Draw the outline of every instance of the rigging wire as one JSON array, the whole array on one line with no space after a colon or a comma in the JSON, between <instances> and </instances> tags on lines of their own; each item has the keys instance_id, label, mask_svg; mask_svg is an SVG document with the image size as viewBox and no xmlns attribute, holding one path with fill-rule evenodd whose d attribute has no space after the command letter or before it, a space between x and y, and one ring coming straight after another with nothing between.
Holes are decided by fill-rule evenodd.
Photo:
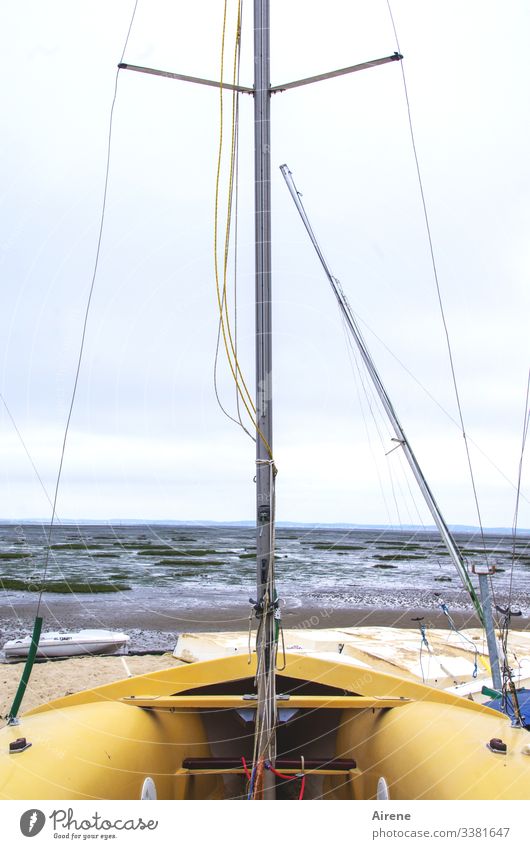
<instances>
[{"instance_id":1,"label":"rigging wire","mask_svg":"<svg viewBox=\"0 0 530 849\"><path fill-rule=\"evenodd\" d=\"M360 389L362 389L368 409L384 452L385 443L374 410L375 400L373 391L369 394L369 387L363 379L363 375L358 362L358 353L353 345L344 316L340 313L341 322L346 341L348 356L355 383L365 431L368 441L370 451L374 460L381 495L390 524L393 525L392 516L387 501L379 467L373 447ZM399 507L395 492L394 483L389 464L387 461L387 470L389 475L393 501L398 523L402 525ZM386 427L386 422L383 418L382 423ZM387 428L387 435L390 433Z\"/></svg>"},{"instance_id":2,"label":"rigging wire","mask_svg":"<svg viewBox=\"0 0 530 849\"><path fill-rule=\"evenodd\" d=\"M238 356L238 228L239 220L238 216L239 208L239 111L240 101L239 92L233 92L237 95L235 101L234 172L234 199L233 203L234 209L234 238L233 242L234 262L233 287L233 310L234 332L235 351L236 359ZM240 400L239 394L236 386L235 396L236 408L239 424L251 438L255 442L255 437L244 427L241 415ZM239 49L237 59L237 83L239 86L240 80L240 70L241 52ZM239 27L241 33L242 23L243 4L241 2L241 7Z\"/></svg>"},{"instance_id":3,"label":"rigging wire","mask_svg":"<svg viewBox=\"0 0 530 849\"><path fill-rule=\"evenodd\" d=\"M117 68L115 79L114 92L110 111L107 154L103 195L97 246L89 292L86 304L80 344L70 402L64 430L52 504L52 512L48 528L46 552L41 586L39 592L36 612L30 647L17 691L7 718L10 725L18 724L17 717L26 691L37 652L43 621L40 611L49 565L54 524L57 514L56 510L70 424L74 406L82 363L91 303L98 269L102 240L109 180L114 110L116 102L120 67ZM135 17L139 0L135 1L119 64L122 65Z\"/></svg>"},{"instance_id":4,"label":"rigging wire","mask_svg":"<svg viewBox=\"0 0 530 849\"><path fill-rule=\"evenodd\" d=\"M427 235L430 255L440 312L445 335L451 374L460 423L460 427L465 447L467 462L480 531L485 560L488 564L488 557L480 507L467 436L464 423L463 413L449 331L442 296L433 242L427 205L416 142L404 65L404 63L400 62L410 135ZM401 52L396 26L391 6L390 0L386 0L388 10L398 51Z\"/></svg>"},{"instance_id":5,"label":"rigging wire","mask_svg":"<svg viewBox=\"0 0 530 849\"><path fill-rule=\"evenodd\" d=\"M397 452L395 460L398 464L398 476L395 475L390 461L387 457L396 450L386 451L388 440L392 435L386 416L382 415L380 402L370 382L366 383L363 377L363 372L358 361L359 353L351 338L343 315L341 313L342 325L345 336L348 356L355 383L366 434L370 450L374 463L378 479L380 492L390 525L394 524L390 511L383 485L380 471L373 445L359 385L362 389L372 420L379 438L379 442L386 460L386 469L389 479L398 526L403 527L403 522L396 489L404 506L411 525L419 525L424 531L428 530L419 507L410 479L410 470L405 464L401 452ZM381 426L386 432L386 442L381 430ZM406 487L406 493L402 485L403 480Z\"/></svg>"},{"instance_id":6,"label":"rigging wire","mask_svg":"<svg viewBox=\"0 0 530 849\"><path fill-rule=\"evenodd\" d=\"M47 546L43 574L42 584L39 592L36 616L39 616L49 564L54 523L57 516L56 511L58 496L64 463L67 442L77 391L84 351L89 317L92 300L99 264L106 211L109 181L113 129L114 113L117 98L120 70L118 66L115 77L114 91L110 111L106 162L103 195L96 251L89 291L87 299L72 391L63 436L59 465L57 473L54 491L51 517L48 530ZM119 63L123 63L137 10L139 0L135 1Z\"/></svg>"},{"instance_id":7,"label":"rigging wire","mask_svg":"<svg viewBox=\"0 0 530 849\"><path fill-rule=\"evenodd\" d=\"M380 491L387 516L390 525L393 524L390 510L387 501L380 472L372 442L367 420L362 402L362 398L357 378L360 374L359 367L353 355L354 354L344 318L341 314L341 321L346 343L348 357L356 388L359 405L363 419L364 428L368 442L370 452L373 458L379 485ZM373 418L373 413L369 404L368 406ZM395 504L397 512L399 519L399 512L397 509L397 504ZM366 395L366 390L363 383L362 385Z\"/></svg>"},{"instance_id":8,"label":"rigging wire","mask_svg":"<svg viewBox=\"0 0 530 849\"><path fill-rule=\"evenodd\" d=\"M356 313L354 313L356 319L384 348L396 362L409 376L449 420L452 424L461 429L458 421L444 407L429 390L405 364L374 330L369 326L365 320ZM517 491L517 487L476 442L467 434L468 442L472 444L477 451L482 455L495 470L513 489ZM520 497L529 504L529 499L520 491Z\"/></svg>"},{"instance_id":9,"label":"rigging wire","mask_svg":"<svg viewBox=\"0 0 530 849\"><path fill-rule=\"evenodd\" d=\"M324 257L310 223L298 190L287 165L285 164L280 167L290 193L325 272L338 303L350 329L363 360L395 432L397 441L401 444L415 478L422 492L440 533L444 540L462 582L467 590L480 620L484 621L482 607L470 577L467 565L448 528L402 428L395 410L382 382L353 314L339 280L332 273Z\"/></svg>"},{"instance_id":10,"label":"rigging wire","mask_svg":"<svg viewBox=\"0 0 530 849\"><path fill-rule=\"evenodd\" d=\"M255 778L248 798L253 799L262 798L264 770L266 763L266 758L271 751L275 754L276 704L276 680L274 672L277 665L278 639L281 625L279 601L275 592L275 563L274 559L275 543L275 521L276 499L275 486L276 468L273 459L257 461L269 466L271 501L271 518L269 524L269 545L270 559L262 599L256 603L256 614L260 606L259 617L258 634L256 638L256 670L255 683L257 687L259 676L265 674L265 691L262 705L256 711L253 754L252 759L255 771ZM274 611L272 622L273 633L265 633L259 641L258 636L267 621L267 612ZM272 651L270 667L273 673L266 674L266 651ZM268 737L264 736L268 728Z\"/></svg>"},{"instance_id":11,"label":"rigging wire","mask_svg":"<svg viewBox=\"0 0 530 849\"><path fill-rule=\"evenodd\" d=\"M219 139L215 191L214 228L214 266L216 290L219 311L221 332L227 360L235 383L236 389L254 427L262 440L271 459L272 455L271 447L259 428L255 404L245 381L239 362L231 326L227 297L227 282L232 203L234 187L236 140L236 113L237 91L232 91L232 122L230 162L228 182L228 205L225 229L222 263L222 275L219 266L219 216L220 192L224 139L224 80L225 50L228 10L228 0L224 0L223 23L221 43L220 80L220 113ZM233 85L235 86L238 72L241 37L242 0L239 0L237 8L237 23L233 69Z\"/></svg>"},{"instance_id":12,"label":"rigging wire","mask_svg":"<svg viewBox=\"0 0 530 849\"><path fill-rule=\"evenodd\" d=\"M530 370L527 379L523 425L522 441L518 466L517 489L515 507L512 530L512 560L510 573L510 577L508 601L508 609L510 609L512 596L513 584L513 576L516 553L516 542L518 521L520 494L524 456L530 419L529 398L530 400Z\"/></svg>"},{"instance_id":13,"label":"rigging wire","mask_svg":"<svg viewBox=\"0 0 530 849\"><path fill-rule=\"evenodd\" d=\"M53 502L40 475L22 435L10 410L4 397L0 392L0 398L21 444L30 463L42 490L50 506L53 508ZM59 522L60 520L56 514L56 518Z\"/></svg>"}]
</instances>

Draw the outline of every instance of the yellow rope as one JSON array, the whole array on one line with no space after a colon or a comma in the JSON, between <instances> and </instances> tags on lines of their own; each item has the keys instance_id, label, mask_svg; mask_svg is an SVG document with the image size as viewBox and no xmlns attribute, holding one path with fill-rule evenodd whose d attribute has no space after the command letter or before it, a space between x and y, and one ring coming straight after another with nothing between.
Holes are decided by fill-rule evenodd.
<instances>
[{"instance_id":1,"label":"yellow rope","mask_svg":"<svg viewBox=\"0 0 530 849\"><path fill-rule=\"evenodd\" d=\"M224 63L228 0L225 0L224 7L221 53L220 86L220 126L215 200L214 235L215 272L216 288L223 340L228 362L236 384L237 389L251 419L255 423L254 415L255 407L245 382L242 380L247 398L240 387L238 375L243 375L237 359L231 329L226 296L228 255L230 226L230 215L233 187L233 158L235 142L235 99L233 99L232 124L232 152L230 165L228 211L225 238L223 268L223 287L221 292L218 258L218 241L220 186L224 137L224 103L223 99ZM234 63L236 64L239 45L240 4L238 4L238 31L236 36L235 57Z\"/></svg>"},{"instance_id":2,"label":"yellow rope","mask_svg":"<svg viewBox=\"0 0 530 849\"><path fill-rule=\"evenodd\" d=\"M215 197L214 230L214 257L216 289L223 342L227 359L236 387L237 392L257 432L262 440L271 459L272 451L268 442L258 426L256 414L256 408L240 367L234 342L228 309L227 284L230 235L234 185L234 167L236 151L236 114L237 92L233 89L232 98L232 112L230 166L229 172L227 212L224 240L223 265L223 281L221 290L218 256L219 248L218 244L220 189L224 135L224 106L223 93L226 31L227 27L228 0L224 1L221 49L220 88L220 125ZM237 71L240 48L241 28L241 0L239 0L238 7L233 67L233 85L237 85Z\"/></svg>"}]
</instances>

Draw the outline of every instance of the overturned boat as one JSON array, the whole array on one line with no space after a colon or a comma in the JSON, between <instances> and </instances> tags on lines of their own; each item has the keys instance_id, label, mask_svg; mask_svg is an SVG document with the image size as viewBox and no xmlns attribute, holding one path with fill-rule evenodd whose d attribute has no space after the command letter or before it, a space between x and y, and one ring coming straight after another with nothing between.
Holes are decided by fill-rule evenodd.
<instances>
[{"instance_id":1,"label":"overturned boat","mask_svg":"<svg viewBox=\"0 0 530 849\"><path fill-rule=\"evenodd\" d=\"M130 638L124 633L100 629L85 629L77 632L47 632L40 635L36 652L36 657L50 659L89 655L109 655L123 652L126 648ZM31 649L32 637L28 636L11 640L4 644L3 649L6 660L20 660L27 657Z\"/></svg>"}]
</instances>

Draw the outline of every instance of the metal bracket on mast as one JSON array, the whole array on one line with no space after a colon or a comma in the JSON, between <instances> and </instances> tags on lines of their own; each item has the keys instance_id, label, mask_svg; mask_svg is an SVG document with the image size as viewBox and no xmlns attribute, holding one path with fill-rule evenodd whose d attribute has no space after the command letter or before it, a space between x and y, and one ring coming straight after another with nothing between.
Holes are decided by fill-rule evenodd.
<instances>
[{"instance_id":1,"label":"metal bracket on mast","mask_svg":"<svg viewBox=\"0 0 530 849\"><path fill-rule=\"evenodd\" d=\"M403 59L402 55L397 52L389 56L305 78L269 88L269 93L274 94L313 83L345 75ZM256 90L252 87L238 85L166 71L121 62L117 67L122 70L130 70L142 73L174 79L182 81L254 95Z\"/></svg>"},{"instance_id":2,"label":"metal bracket on mast","mask_svg":"<svg viewBox=\"0 0 530 849\"><path fill-rule=\"evenodd\" d=\"M119 63L118 68L124 70L130 70L142 73L190 82L207 86L214 87L250 94L254 94L254 88L235 85L228 83L185 75L126 63Z\"/></svg>"},{"instance_id":3,"label":"metal bracket on mast","mask_svg":"<svg viewBox=\"0 0 530 849\"><path fill-rule=\"evenodd\" d=\"M302 79L281 85L271 87L270 92L277 93L298 87L363 70L403 59L402 55L397 52L389 56L379 59L366 62Z\"/></svg>"},{"instance_id":4,"label":"metal bracket on mast","mask_svg":"<svg viewBox=\"0 0 530 849\"><path fill-rule=\"evenodd\" d=\"M400 447L404 445L405 445L405 440L396 438L391 438L390 442L391 441L397 443L393 448L386 452L385 451L385 456L388 456Z\"/></svg>"}]
</instances>

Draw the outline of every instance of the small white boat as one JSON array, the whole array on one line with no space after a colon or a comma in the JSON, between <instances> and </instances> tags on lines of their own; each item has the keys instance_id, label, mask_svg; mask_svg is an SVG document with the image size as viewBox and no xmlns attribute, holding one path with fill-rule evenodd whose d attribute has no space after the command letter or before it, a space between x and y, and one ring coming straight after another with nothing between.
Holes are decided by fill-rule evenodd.
<instances>
[{"instance_id":1,"label":"small white boat","mask_svg":"<svg viewBox=\"0 0 530 849\"><path fill-rule=\"evenodd\" d=\"M116 654L126 647L130 637L123 633L104 630L87 629L76 632L48 632L41 635L36 657L56 658L95 654L102 655ZM31 643L31 636L8 641L3 648L6 660L27 657Z\"/></svg>"}]
</instances>

